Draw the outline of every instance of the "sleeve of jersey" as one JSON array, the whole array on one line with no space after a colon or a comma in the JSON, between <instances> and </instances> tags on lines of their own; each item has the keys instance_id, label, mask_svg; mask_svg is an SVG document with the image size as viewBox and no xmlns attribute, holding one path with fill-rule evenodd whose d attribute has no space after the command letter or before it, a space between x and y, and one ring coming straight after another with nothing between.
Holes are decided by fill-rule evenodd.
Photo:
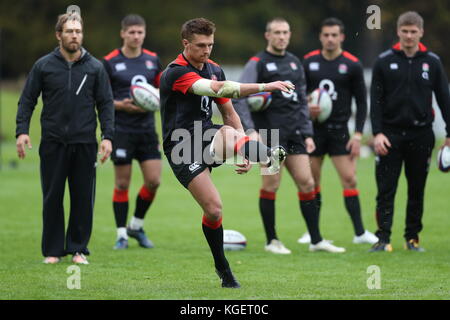
<instances>
[{"instance_id":1,"label":"sleeve of jersey","mask_svg":"<svg viewBox=\"0 0 450 320\"><path fill-rule=\"evenodd\" d=\"M356 115L355 132L363 132L364 125L367 115L367 92L364 80L363 69L361 64L357 63L354 67L354 73L352 79L352 93L355 98L356 102Z\"/></svg>"},{"instance_id":2,"label":"sleeve of jersey","mask_svg":"<svg viewBox=\"0 0 450 320\"><path fill-rule=\"evenodd\" d=\"M177 91L186 94L189 89L194 83L202 78L200 75L195 72L191 71L186 68L176 68L172 69L172 78L173 79L172 86L172 91Z\"/></svg>"},{"instance_id":3,"label":"sleeve of jersey","mask_svg":"<svg viewBox=\"0 0 450 320\"><path fill-rule=\"evenodd\" d=\"M373 135L376 136L377 134L382 132L382 112L384 101L384 87L380 60L378 60L375 65L373 69L371 86L370 101L370 115Z\"/></svg>"},{"instance_id":4,"label":"sleeve of jersey","mask_svg":"<svg viewBox=\"0 0 450 320\"><path fill-rule=\"evenodd\" d=\"M153 82L155 87L158 88L160 87L160 81L163 69L162 70L162 65L158 57L157 61L158 69L158 73L155 77Z\"/></svg>"},{"instance_id":5,"label":"sleeve of jersey","mask_svg":"<svg viewBox=\"0 0 450 320\"><path fill-rule=\"evenodd\" d=\"M301 63L299 61L299 70L300 76L298 82L294 85L296 85L296 92L297 92L300 105L301 115L300 129L302 133L305 137L313 137L313 127L312 122L310 118L309 110L307 100L307 96L306 82L304 70Z\"/></svg>"},{"instance_id":6,"label":"sleeve of jersey","mask_svg":"<svg viewBox=\"0 0 450 320\"><path fill-rule=\"evenodd\" d=\"M436 100L441 111L443 119L446 124L446 133L447 133L446 137L450 139L450 95L447 76L446 75L443 67L440 61L438 59L438 65L437 76L435 81L434 88L433 88L435 92Z\"/></svg>"},{"instance_id":7,"label":"sleeve of jersey","mask_svg":"<svg viewBox=\"0 0 450 320\"><path fill-rule=\"evenodd\" d=\"M251 129L255 129L255 127L248 104L246 98L242 98L240 99L233 99L233 105L235 110L238 114L241 120L241 122L245 130ZM258 79L258 61L256 57L250 59L245 66L243 71L238 81L241 83L256 83Z\"/></svg>"}]
</instances>

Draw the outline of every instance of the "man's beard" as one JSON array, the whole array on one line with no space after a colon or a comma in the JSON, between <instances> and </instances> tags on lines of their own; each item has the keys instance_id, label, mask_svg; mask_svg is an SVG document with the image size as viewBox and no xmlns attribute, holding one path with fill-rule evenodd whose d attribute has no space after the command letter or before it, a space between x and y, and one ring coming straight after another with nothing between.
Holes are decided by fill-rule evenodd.
<instances>
[{"instance_id":1,"label":"man's beard","mask_svg":"<svg viewBox=\"0 0 450 320\"><path fill-rule=\"evenodd\" d=\"M65 51L72 54L75 53L80 50L81 44L77 43L71 43L65 44L63 41L62 45Z\"/></svg>"}]
</instances>

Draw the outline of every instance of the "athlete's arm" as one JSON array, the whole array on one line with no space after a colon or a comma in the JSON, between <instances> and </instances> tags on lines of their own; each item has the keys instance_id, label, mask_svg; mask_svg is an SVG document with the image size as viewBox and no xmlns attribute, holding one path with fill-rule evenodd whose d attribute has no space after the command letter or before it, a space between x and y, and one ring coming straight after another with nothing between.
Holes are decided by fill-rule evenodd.
<instances>
[{"instance_id":1,"label":"athlete's arm","mask_svg":"<svg viewBox=\"0 0 450 320\"><path fill-rule=\"evenodd\" d=\"M384 87L382 71L381 66L381 60L377 60L373 69L371 88L370 103L370 115L372 126L372 131L375 138L378 134L382 132L382 113L383 105L385 100L384 93Z\"/></svg>"},{"instance_id":2,"label":"athlete's arm","mask_svg":"<svg viewBox=\"0 0 450 320\"><path fill-rule=\"evenodd\" d=\"M227 80L225 81L218 81L201 78L194 82L188 91L191 93L198 95L225 98L238 98L245 97L249 95L261 92L271 92L280 90L289 93L296 88L293 84L281 81L270 82L266 84L262 83L241 83Z\"/></svg>"},{"instance_id":3,"label":"athlete's arm","mask_svg":"<svg viewBox=\"0 0 450 320\"><path fill-rule=\"evenodd\" d=\"M351 90L352 94L355 98L356 104L355 127L355 132L362 134L364 126L365 121L367 116L367 91L364 80L363 71L362 65L358 62L354 67L354 71L352 75L351 82Z\"/></svg>"},{"instance_id":4,"label":"athlete's arm","mask_svg":"<svg viewBox=\"0 0 450 320\"><path fill-rule=\"evenodd\" d=\"M439 59L438 62L438 67L437 74L433 88L436 98L437 103L441 111L444 120L446 124L447 139L446 144L450 144L450 95L447 76L446 75L443 67Z\"/></svg>"},{"instance_id":5,"label":"athlete's arm","mask_svg":"<svg viewBox=\"0 0 450 320\"><path fill-rule=\"evenodd\" d=\"M129 113L145 113L150 112L139 107L134 104L132 99L128 98L126 98L122 100L114 100L114 104L115 110L122 111Z\"/></svg>"}]
</instances>

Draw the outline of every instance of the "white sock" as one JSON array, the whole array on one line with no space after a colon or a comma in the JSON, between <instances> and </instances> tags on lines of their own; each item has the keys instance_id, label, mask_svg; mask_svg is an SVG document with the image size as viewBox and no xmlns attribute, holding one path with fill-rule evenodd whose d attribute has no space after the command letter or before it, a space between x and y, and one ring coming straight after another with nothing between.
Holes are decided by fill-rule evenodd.
<instances>
[{"instance_id":1,"label":"white sock","mask_svg":"<svg viewBox=\"0 0 450 320\"><path fill-rule=\"evenodd\" d=\"M127 232L125 227L119 227L121 228L117 228L117 236L118 240L120 238L128 239L128 237Z\"/></svg>"},{"instance_id":2,"label":"white sock","mask_svg":"<svg viewBox=\"0 0 450 320\"><path fill-rule=\"evenodd\" d=\"M137 218L133 216L130 223L130 228L133 230L138 230L142 228L144 224L144 220L143 219Z\"/></svg>"}]
</instances>

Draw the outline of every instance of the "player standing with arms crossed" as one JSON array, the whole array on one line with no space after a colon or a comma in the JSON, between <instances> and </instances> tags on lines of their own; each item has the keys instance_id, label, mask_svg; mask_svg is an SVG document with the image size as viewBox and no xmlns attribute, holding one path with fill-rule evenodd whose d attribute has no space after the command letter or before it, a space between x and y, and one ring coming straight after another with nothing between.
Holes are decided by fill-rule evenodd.
<instances>
[{"instance_id":1,"label":"player standing with arms crossed","mask_svg":"<svg viewBox=\"0 0 450 320\"><path fill-rule=\"evenodd\" d=\"M161 64L157 54L142 47L146 34L146 24L144 19L138 15L131 14L122 19L120 36L123 40L123 45L120 49L116 49L107 55L103 61L110 78L114 98L115 114L115 135L111 157L114 164L115 180L115 187L113 197L113 207L117 230L117 239L114 249L128 249L128 236L134 237L142 248L153 248L153 244L147 237L143 228L145 216L154 199L155 195L160 183L161 169L161 157L158 138L155 128L154 113L143 109L135 105L130 97L130 86L140 82L146 82L158 88L161 71ZM128 227L126 227L129 203L128 192L131 180L133 158L139 162L144 182L136 198L136 205L134 214Z\"/></svg>"},{"instance_id":2,"label":"player standing with arms crossed","mask_svg":"<svg viewBox=\"0 0 450 320\"><path fill-rule=\"evenodd\" d=\"M322 201L320 184L321 180L321 171L325 154L329 155L339 175L343 189L344 203L353 225L354 233L353 243L364 243L373 244L379 241L375 235L364 229L356 177L356 162L359 155L364 124L367 114L367 94L364 81L362 65L356 57L341 48L345 38L343 22L335 18L328 18L323 21L319 38L323 49L310 52L305 56L304 65L308 89L309 93L317 88L326 89L333 102L332 112L327 120L322 123L314 120L314 140L316 148L311 155L311 163L315 184L315 191L319 213ZM352 97L355 97L356 103L355 131L350 138L348 124L351 114ZM315 105L309 105L311 118L315 120L320 113L320 107ZM310 237L308 232L297 241L301 243L310 243Z\"/></svg>"}]
</instances>

